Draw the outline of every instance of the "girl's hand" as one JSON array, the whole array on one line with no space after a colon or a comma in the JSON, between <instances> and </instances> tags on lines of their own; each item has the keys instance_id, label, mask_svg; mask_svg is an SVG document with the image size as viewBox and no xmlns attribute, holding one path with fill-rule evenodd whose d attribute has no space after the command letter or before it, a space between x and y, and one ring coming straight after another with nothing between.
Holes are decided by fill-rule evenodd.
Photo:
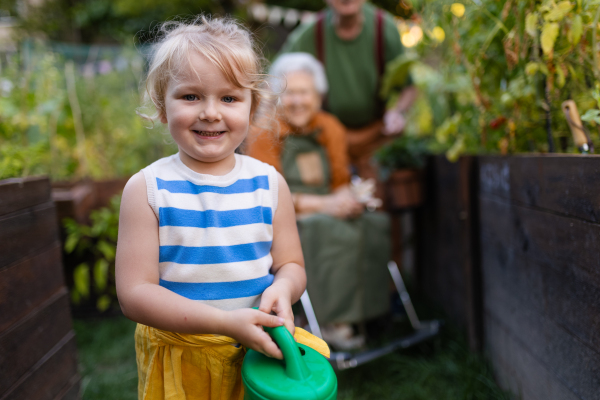
<instances>
[{"instance_id":1,"label":"girl's hand","mask_svg":"<svg viewBox=\"0 0 600 400\"><path fill-rule=\"evenodd\" d=\"M282 353L269 334L262 329L263 326L270 327L276 327L284 325L284 320L277 316L253 309L239 309L232 311L226 312L226 317L222 331L226 335L235 339L241 343L245 347L250 348L272 358L283 359Z\"/></svg>"},{"instance_id":2,"label":"girl's hand","mask_svg":"<svg viewBox=\"0 0 600 400\"><path fill-rule=\"evenodd\" d=\"M263 292L260 305L259 310L265 313L269 314L273 312L279 317L283 319L286 327L293 336L295 332L294 318L291 306L291 293L290 289L286 283L286 279L274 281L275 282Z\"/></svg>"}]
</instances>

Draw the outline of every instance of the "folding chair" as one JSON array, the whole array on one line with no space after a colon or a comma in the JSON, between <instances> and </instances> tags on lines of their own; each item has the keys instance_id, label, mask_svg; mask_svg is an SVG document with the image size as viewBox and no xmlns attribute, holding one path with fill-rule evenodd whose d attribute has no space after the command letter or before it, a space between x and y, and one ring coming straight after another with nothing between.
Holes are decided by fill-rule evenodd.
<instances>
[{"instance_id":1,"label":"folding chair","mask_svg":"<svg viewBox=\"0 0 600 400\"><path fill-rule=\"evenodd\" d=\"M335 369L342 370L353 368L393 352L399 349L404 349L436 336L439 332L442 322L441 320L420 321L415 311L411 300L406 288L398 267L394 261L388 262L388 268L405 310L413 330L413 332L405 336L394 338L387 343L380 347L356 353L344 352L331 352L329 360L332 365ZM321 330L307 291L305 291L301 298L301 303L305 313L311 333L322 338Z\"/></svg>"}]
</instances>

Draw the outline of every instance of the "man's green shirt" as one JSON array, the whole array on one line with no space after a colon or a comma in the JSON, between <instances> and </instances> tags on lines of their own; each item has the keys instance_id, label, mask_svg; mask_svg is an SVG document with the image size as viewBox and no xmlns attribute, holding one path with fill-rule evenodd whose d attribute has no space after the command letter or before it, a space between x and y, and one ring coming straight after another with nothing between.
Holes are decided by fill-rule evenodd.
<instances>
[{"instance_id":1,"label":"man's green shirt","mask_svg":"<svg viewBox=\"0 0 600 400\"><path fill-rule=\"evenodd\" d=\"M372 5L367 3L363 5L364 19L363 29L355 39L347 41L339 38L335 32L332 20L334 15L330 9L326 10L323 27L325 67L329 86L329 91L327 97L327 110L333 114L346 126L350 128L357 128L362 127L374 121L381 116L378 102L379 76L376 57L376 23L375 18L376 8ZM299 26L288 38L281 52L308 52L317 58L315 36L315 21ZM403 53L403 48L397 28L391 15L384 13L383 35L384 39L384 54L386 63Z\"/></svg>"}]
</instances>

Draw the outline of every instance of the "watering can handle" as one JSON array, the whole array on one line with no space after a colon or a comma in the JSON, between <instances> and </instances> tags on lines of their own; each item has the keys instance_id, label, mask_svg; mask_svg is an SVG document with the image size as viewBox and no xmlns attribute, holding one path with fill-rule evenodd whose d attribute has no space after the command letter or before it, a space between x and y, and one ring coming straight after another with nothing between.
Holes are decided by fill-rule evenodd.
<instances>
[{"instance_id":1,"label":"watering can handle","mask_svg":"<svg viewBox=\"0 0 600 400\"><path fill-rule=\"evenodd\" d=\"M303 358L298 345L292 335L285 326L273 327L262 327L272 338L282 351L284 360L286 365L286 374L290 379L297 380L306 380L311 374Z\"/></svg>"}]
</instances>

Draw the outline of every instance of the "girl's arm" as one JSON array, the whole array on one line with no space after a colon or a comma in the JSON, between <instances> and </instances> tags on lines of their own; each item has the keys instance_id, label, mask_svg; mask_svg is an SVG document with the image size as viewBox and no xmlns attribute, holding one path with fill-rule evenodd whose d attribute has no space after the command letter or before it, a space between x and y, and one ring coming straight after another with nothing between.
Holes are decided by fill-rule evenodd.
<instances>
[{"instance_id":1,"label":"girl's arm","mask_svg":"<svg viewBox=\"0 0 600 400\"><path fill-rule=\"evenodd\" d=\"M116 261L116 285L119 302L124 315L136 322L164 330L182 333L205 334L223 334L234 338L244 345L268 355L281 359L282 354L270 337L262 330L261 326L279 326L283 324L283 319L259 311L248 309L225 311L185 298L159 285L159 252L158 221L147 201L146 182L141 172L132 177L124 189L121 206Z\"/></svg>"},{"instance_id":2,"label":"girl's arm","mask_svg":"<svg viewBox=\"0 0 600 400\"><path fill-rule=\"evenodd\" d=\"M273 265L271 271L275 276L274 283L263 293L259 310L268 313L272 311L285 320L285 325L292 334L294 333L294 323L291 305L298 301L306 288L306 276L304 268L304 261L298 233L291 194L287 184L282 176L278 174L279 189L278 194L278 207L273 220L273 242L271 252L273 259Z\"/></svg>"}]
</instances>

